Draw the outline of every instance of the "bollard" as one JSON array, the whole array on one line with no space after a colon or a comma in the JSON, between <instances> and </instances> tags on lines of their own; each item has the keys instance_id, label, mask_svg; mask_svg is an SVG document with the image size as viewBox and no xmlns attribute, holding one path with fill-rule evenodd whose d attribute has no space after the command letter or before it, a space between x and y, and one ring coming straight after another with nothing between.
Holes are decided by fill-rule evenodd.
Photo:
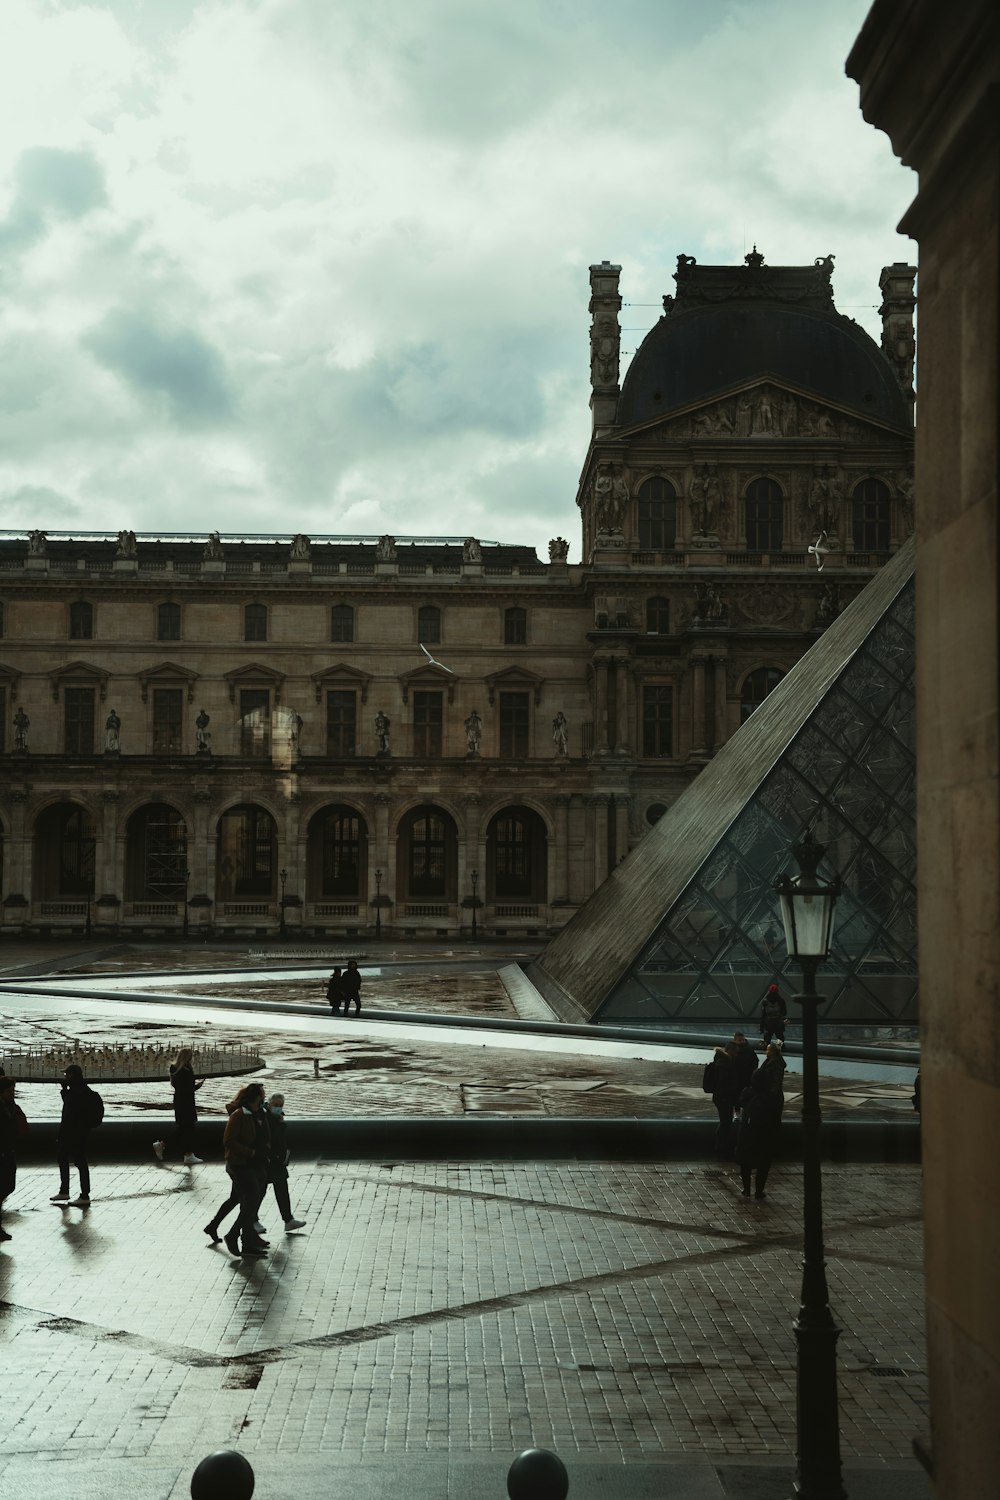
<instances>
[{"instance_id":1,"label":"bollard","mask_svg":"<svg viewBox=\"0 0 1000 1500\"><path fill-rule=\"evenodd\" d=\"M556 1454L546 1449L533 1448L524 1451L513 1461L507 1475L507 1490L510 1500L565 1500L569 1487L569 1479L565 1466Z\"/></svg>"},{"instance_id":2,"label":"bollard","mask_svg":"<svg viewBox=\"0 0 1000 1500\"><path fill-rule=\"evenodd\" d=\"M254 1490L254 1473L252 1467L243 1455L233 1450L217 1450L204 1458L197 1466L192 1476L190 1488L192 1500L250 1500Z\"/></svg>"}]
</instances>

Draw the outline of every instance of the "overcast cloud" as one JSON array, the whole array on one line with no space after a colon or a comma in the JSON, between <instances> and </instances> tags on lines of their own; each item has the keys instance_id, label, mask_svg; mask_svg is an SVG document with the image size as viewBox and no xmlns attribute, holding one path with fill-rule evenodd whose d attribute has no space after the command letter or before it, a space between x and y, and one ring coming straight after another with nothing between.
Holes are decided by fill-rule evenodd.
<instances>
[{"instance_id":1,"label":"overcast cloud","mask_svg":"<svg viewBox=\"0 0 1000 1500\"><path fill-rule=\"evenodd\" d=\"M836 303L878 338L879 269L916 251L894 228L916 188L883 137L864 123L842 64L868 10L868 0L813 7L791 0L571 0L237 0L4 0L0 28L0 522L6 529L438 534L532 542L563 534L580 557L575 490L589 435L588 264L605 258L623 264L623 348L631 352L657 317L680 251L710 262L740 261L754 241L772 263L804 263L833 252Z\"/></svg>"}]
</instances>

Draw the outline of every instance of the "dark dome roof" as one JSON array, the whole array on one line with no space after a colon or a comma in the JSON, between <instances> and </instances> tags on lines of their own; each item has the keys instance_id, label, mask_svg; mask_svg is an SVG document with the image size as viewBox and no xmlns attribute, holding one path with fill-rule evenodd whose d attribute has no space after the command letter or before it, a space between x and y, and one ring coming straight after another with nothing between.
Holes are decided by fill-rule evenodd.
<instances>
[{"instance_id":1,"label":"dark dome roof","mask_svg":"<svg viewBox=\"0 0 1000 1500\"><path fill-rule=\"evenodd\" d=\"M808 392L821 402L832 402L903 429L912 427L907 400L889 363L873 340L858 326L835 312L789 305L767 299L745 300L737 298L716 303L701 302L670 310L646 336L626 375L618 407L618 426L629 427L765 376Z\"/></svg>"}]
</instances>

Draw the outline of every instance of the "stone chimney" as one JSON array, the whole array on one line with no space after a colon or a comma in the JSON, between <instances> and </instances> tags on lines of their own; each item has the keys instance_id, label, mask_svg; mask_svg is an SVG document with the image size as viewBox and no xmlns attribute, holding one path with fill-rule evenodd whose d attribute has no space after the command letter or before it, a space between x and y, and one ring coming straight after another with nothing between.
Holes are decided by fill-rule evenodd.
<instances>
[{"instance_id":1,"label":"stone chimney","mask_svg":"<svg viewBox=\"0 0 1000 1500\"><path fill-rule=\"evenodd\" d=\"M880 309L883 324L882 349L893 366L900 384L910 400L912 410L915 345L914 310L916 303L913 288L917 273L916 268L904 263L895 263L883 269L879 283L883 299Z\"/></svg>"},{"instance_id":2,"label":"stone chimney","mask_svg":"<svg viewBox=\"0 0 1000 1500\"><path fill-rule=\"evenodd\" d=\"M620 266L604 261L598 265L590 265L591 300L588 307L592 317L590 334L591 354L591 405L594 437L602 436L614 428L619 394L620 328L618 317L622 302L619 292Z\"/></svg>"}]
</instances>

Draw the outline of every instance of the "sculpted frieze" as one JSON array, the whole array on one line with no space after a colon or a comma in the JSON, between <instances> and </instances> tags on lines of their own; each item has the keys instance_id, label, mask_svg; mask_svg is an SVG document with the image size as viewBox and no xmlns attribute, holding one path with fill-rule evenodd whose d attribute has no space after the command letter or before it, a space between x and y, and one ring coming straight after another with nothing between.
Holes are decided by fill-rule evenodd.
<instances>
[{"instance_id":1,"label":"sculpted frieze","mask_svg":"<svg viewBox=\"0 0 1000 1500\"><path fill-rule=\"evenodd\" d=\"M737 585L730 590L730 599L733 607L746 621L757 624L779 624L788 621L798 606L798 594L794 589L781 583L767 580L750 584Z\"/></svg>"}]
</instances>

